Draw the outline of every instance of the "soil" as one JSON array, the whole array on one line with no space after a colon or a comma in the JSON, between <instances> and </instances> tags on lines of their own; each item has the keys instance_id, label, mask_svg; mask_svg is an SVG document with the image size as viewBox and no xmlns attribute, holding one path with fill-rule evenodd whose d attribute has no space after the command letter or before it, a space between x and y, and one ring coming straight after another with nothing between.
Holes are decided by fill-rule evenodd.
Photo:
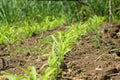
<instances>
[{"instance_id":1,"label":"soil","mask_svg":"<svg viewBox=\"0 0 120 80\"><path fill-rule=\"evenodd\" d=\"M72 45L72 50L66 54L65 54L63 62L62 60L61 71L57 78L57 80L120 80L120 34L118 34L120 31L120 23L103 23L103 24L99 26L97 32L98 30L97 35L96 35L91 32L90 32L88 36L83 36L80 38L79 38L77 43ZM96 36L99 38L96 41L94 38L92 38Z\"/></svg>"},{"instance_id":2,"label":"soil","mask_svg":"<svg viewBox=\"0 0 120 80\"><path fill-rule=\"evenodd\" d=\"M0 75L4 75L5 71L6 72L18 75L24 73L22 69L20 68L27 68L29 66L34 66L36 68L37 72L39 75L42 74L42 70L43 72L46 66L47 68L47 65L42 68L43 64L46 64L47 62L47 56L43 56L39 53L39 55L38 55L37 50L40 50L41 47L42 49L42 47L47 45L45 44L43 45L39 44L39 41L42 39L46 38L46 37L59 31L65 31L66 29L66 27L64 26L62 27L58 27L51 30L46 31L41 34L37 34L35 33L30 37L24 39L19 43L21 44L16 44L18 43L10 45L5 46L7 45L2 45L1 43L0 48ZM49 54L50 50L50 49L46 49L48 50L44 50L47 51ZM37 49L36 48L37 45ZM38 51L39 52L41 51Z\"/></svg>"}]
</instances>

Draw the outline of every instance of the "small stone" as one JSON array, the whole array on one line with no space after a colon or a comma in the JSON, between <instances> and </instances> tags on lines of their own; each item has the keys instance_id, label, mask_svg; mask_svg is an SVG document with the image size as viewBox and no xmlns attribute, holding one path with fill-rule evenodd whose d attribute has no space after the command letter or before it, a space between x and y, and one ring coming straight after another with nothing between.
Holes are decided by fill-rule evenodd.
<instances>
[{"instance_id":1,"label":"small stone","mask_svg":"<svg viewBox=\"0 0 120 80\"><path fill-rule=\"evenodd\" d=\"M101 71L102 70L101 66L99 66L94 69L97 71Z\"/></svg>"}]
</instances>

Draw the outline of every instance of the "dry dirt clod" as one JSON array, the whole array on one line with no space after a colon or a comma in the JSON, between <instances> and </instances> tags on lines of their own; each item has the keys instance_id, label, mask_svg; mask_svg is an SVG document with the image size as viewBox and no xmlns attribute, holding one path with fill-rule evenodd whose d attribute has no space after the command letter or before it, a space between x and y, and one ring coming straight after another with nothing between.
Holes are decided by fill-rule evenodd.
<instances>
[{"instance_id":1,"label":"dry dirt clod","mask_svg":"<svg viewBox=\"0 0 120 80\"><path fill-rule=\"evenodd\" d=\"M119 63L116 67L117 71L120 72L120 65Z\"/></svg>"},{"instance_id":2,"label":"dry dirt clod","mask_svg":"<svg viewBox=\"0 0 120 80\"><path fill-rule=\"evenodd\" d=\"M4 70L8 69L9 65L8 61L6 59L2 58L0 58L0 70Z\"/></svg>"},{"instance_id":3,"label":"dry dirt clod","mask_svg":"<svg viewBox=\"0 0 120 80\"><path fill-rule=\"evenodd\" d=\"M3 62L1 58L0 60L0 68L1 70L3 66Z\"/></svg>"},{"instance_id":4,"label":"dry dirt clod","mask_svg":"<svg viewBox=\"0 0 120 80\"><path fill-rule=\"evenodd\" d=\"M0 50L4 50L6 47L6 45L1 45L0 43Z\"/></svg>"}]
</instances>

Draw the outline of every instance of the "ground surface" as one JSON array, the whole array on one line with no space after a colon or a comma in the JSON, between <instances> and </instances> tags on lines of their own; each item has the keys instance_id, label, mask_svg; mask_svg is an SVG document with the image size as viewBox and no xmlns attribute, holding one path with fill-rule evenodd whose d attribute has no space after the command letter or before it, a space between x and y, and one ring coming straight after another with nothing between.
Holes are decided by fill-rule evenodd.
<instances>
[{"instance_id":1,"label":"ground surface","mask_svg":"<svg viewBox=\"0 0 120 80\"><path fill-rule=\"evenodd\" d=\"M93 40L92 35L94 34L91 32L90 31L89 36L82 36L82 37L78 39L78 43L77 44L73 44L72 49L71 51L66 54L61 66L61 72L58 77L57 80L120 80L120 35L118 34L120 31L120 23L103 23L98 29L98 35L97 37L101 38L98 40ZM99 46L100 45L102 46Z\"/></svg>"},{"instance_id":2,"label":"ground surface","mask_svg":"<svg viewBox=\"0 0 120 80\"><path fill-rule=\"evenodd\" d=\"M103 23L98 29L98 37L101 39L96 40L92 38L94 33L90 32L88 36L82 36L82 37L78 39L78 42L72 45L72 50L66 54L61 66L61 72L58 77L57 80L111 80L109 79L115 80L119 80L120 78L120 34L117 33L120 31L120 23ZM41 74L44 69L43 67L42 69L42 65L47 63L47 57L45 56L41 56L44 53L49 53L51 49L50 50L49 45L43 44L39 44L39 41L56 32L65 30L65 27L60 27L52 30L46 31L39 35L35 34L33 36L26 39L23 39L21 43L19 44L10 45L6 46L4 45L0 45L0 75L5 74L2 72L6 71L10 73L16 74L20 74L24 72L19 68L26 68L29 66L35 66L36 70L37 70L38 74ZM39 53L40 55L39 57L38 55Z\"/></svg>"},{"instance_id":3,"label":"ground surface","mask_svg":"<svg viewBox=\"0 0 120 80\"><path fill-rule=\"evenodd\" d=\"M15 44L6 46L4 45L0 45L0 75L4 74L4 71L15 74L19 75L17 74L25 73L19 68L27 68L29 66L34 66L36 69L38 74L41 74L44 69L42 68L43 64L46 64L47 62L47 57L45 56L41 56L45 53L47 53L47 55L50 51L49 46L49 44L47 49L47 43L40 44L40 40L45 39L46 37L59 31L64 31L66 29L64 25L64 27L57 27L51 30L46 31L38 35L39 34L33 34L33 36L31 37L26 38L22 40L20 44Z\"/></svg>"}]
</instances>

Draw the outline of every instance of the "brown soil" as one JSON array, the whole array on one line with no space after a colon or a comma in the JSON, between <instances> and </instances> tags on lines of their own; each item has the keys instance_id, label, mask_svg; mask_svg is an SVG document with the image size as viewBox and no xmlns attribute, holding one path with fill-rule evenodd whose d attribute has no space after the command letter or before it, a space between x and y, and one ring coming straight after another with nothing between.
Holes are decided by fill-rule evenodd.
<instances>
[{"instance_id":1,"label":"brown soil","mask_svg":"<svg viewBox=\"0 0 120 80\"><path fill-rule=\"evenodd\" d=\"M62 70L57 79L58 80L120 80L120 35L116 33L120 32L120 23L105 23L98 27L98 33L99 41L93 40L93 34L89 33L91 35L87 36L82 36L82 37L78 39L78 43L72 45L72 50L66 54L63 61L61 66L61 70ZM101 44L100 45L100 47L99 47L97 43Z\"/></svg>"},{"instance_id":2,"label":"brown soil","mask_svg":"<svg viewBox=\"0 0 120 80\"><path fill-rule=\"evenodd\" d=\"M64 31L66 29L64 25L63 27L58 27L51 30L49 30L38 35L39 34L33 34L32 37L28 37L28 38L22 40L21 43L17 44L18 43L6 46L4 45L0 45L0 75L4 74L4 71L7 72L15 74L21 74L24 72L19 68L27 68L29 66L34 66L36 69L38 74L41 74L44 69L42 68L43 64L46 64L47 62L47 56L42 56L41 52L42 53L45 53L41 51L39 51L41 47L42 48L44 46L46 46L46 44L41 44L38 42L42 39L46 38L46 37L59 31ZM48 49L44 51L50 52L50 49L45 48ZM40 55L38 56L39 53Z\"/></svg>"}]
</instances>

